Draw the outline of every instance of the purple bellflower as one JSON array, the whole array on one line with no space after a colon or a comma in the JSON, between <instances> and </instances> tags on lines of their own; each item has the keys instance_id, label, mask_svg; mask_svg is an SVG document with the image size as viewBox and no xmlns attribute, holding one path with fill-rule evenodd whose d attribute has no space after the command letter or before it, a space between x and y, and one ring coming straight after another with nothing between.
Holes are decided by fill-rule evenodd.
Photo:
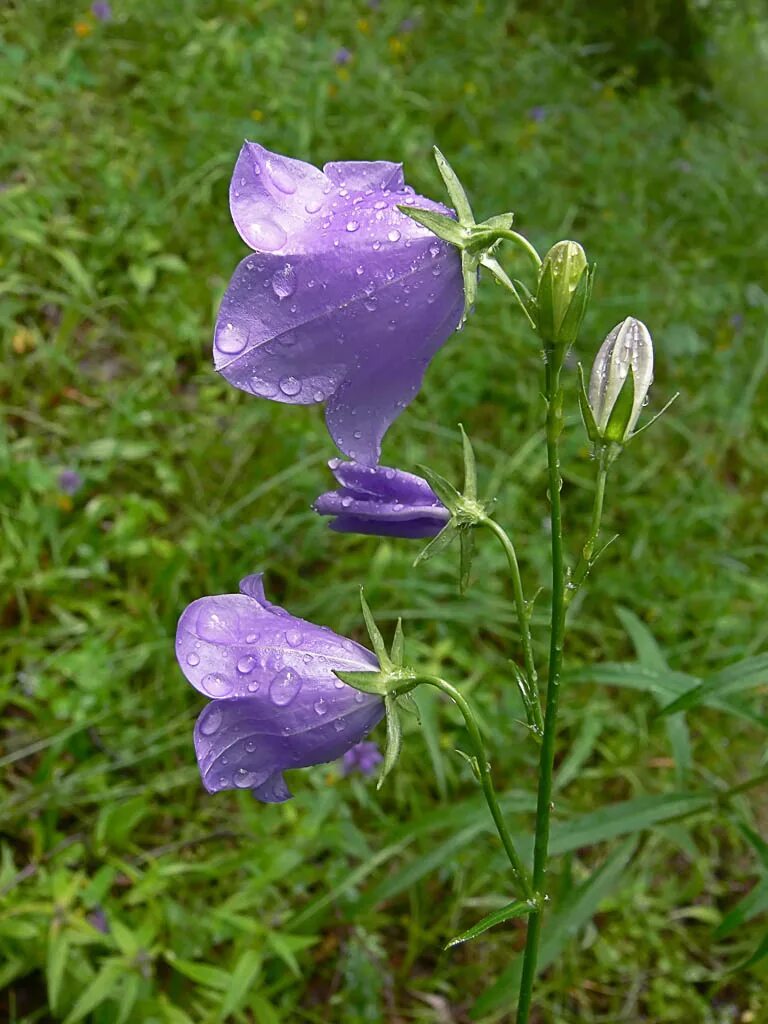
<instances>
[{"instance_id":1,"label":"purple bellflower","mask_svg":"<svg viewBox=\"0 0 768 1024\"><path fill-rule=\"evenodd\" d=\"M91 12L96 19L106 22L112 20L112 9L110 4L104 0L96 0L91 6Z\"/></svg>"},{"instance_id":2,"label":"purple bellflower","mask_svg":"<svg viewBox=\"0 0 768 1024\"><path fill-rule=\"evenodd\" d=\"M319 514L334 517L330 524L331 529L341 532L400 537L412 539L436 536L450 519L450 514L425 479L407 472L382 466L370 467L333 458L328 464L341 487L318 496L313 506Z\"/></svg>"},{"instance_id":3,"label":"purple bellflower","mask_svg":"<svg viewBox=\"0 0 768 1024\"><path fill-rule=\"evenodd\" d=\"M370 776L384 759L376 743L368 741L364 741L357 744L344 753L342 765L344 776L357 772L365 776Z\"/></svg>"},{"instance_id":4,"label":"purple bellflower","mask_svg":"<svg viewBox=\"0 0 768 1024\"><path fill-rule=\"evenodd\" d=\"M223 298L215 330L214 361L217 370L234 386L255 395L290 404L326 403L326 421L334 441L349 458L366 465L377 464L381 441L390 424L416 395L429 361L461 321L464 294L459 250L399 211L397 205L409 205L449 215L447 207L415 194L404 182L402 165L383 161L326 163L322 171L309 164L272 153L256 143L246 142L236 163L230 189L230 209L241 238L254 250L240 263Z\"/></svg>"},{"instance_id":5,"label":"purple bellflower","mask_svg":"<svg viewBox=\"0 0 768 1024\"><path fill-rule=\"evenodd\" d=\"M285 769L307 767L336 760L361 741L384 715L383 699L356 690L335 677L333 670L377 671L379 661L366 648L329 630L295 617L265 599L261 573L241 580L240 593L203 597L188 606L179 620L176 642L177 659L189 683L212 700L199 715L194 730L194 745L203 783L210 793L232 788L249 789L263 802L282 802L292 797L281 774Z\"/></svg>"}]
</instances>

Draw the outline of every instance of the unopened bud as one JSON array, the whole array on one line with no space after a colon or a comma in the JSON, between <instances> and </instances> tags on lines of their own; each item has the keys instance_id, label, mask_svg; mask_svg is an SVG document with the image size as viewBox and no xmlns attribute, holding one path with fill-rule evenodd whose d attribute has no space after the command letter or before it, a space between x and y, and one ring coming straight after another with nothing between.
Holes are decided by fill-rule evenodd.
<instances>
[{"instance_id":1,"label":"unopened bud","mask_svg":"<svg viewBox=\"0 0 768 1024\"><path fill-rule=\"evenodd\" d=\"M536 301L538 331L543 341L556 347L569 346L576 340L588 303L592 277L583 248L576 242L567 240L556 243L545 256L540 270Z\"/></svg>"},{"instance_id":2,"label":"unopened bud","mask_svg":"<svg viewBox=\"0 0 768 1024\"><path fill-rule=\"evenodd\" d=\"M591 373L588 396L589 405L599 441L624 444L631 436L647 397L653 378L653 348L650 332L642 322L629 316L616 326L607 336L596 356Z\"/></svg>"}]
</instances>

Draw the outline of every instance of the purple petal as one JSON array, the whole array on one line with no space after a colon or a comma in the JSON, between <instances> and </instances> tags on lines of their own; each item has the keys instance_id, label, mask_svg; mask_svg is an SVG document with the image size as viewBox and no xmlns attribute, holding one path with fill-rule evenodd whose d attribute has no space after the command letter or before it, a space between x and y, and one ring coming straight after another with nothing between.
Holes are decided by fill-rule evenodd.
<instances>
[{"instance_id":1,"label":"purple petal","mask_svg":"<svg viewBox=\"0 0 768 1024\"><path fill-rule=\"evenodd\" d=\"M256 143L245 141L237 160L230 185L230 207L233 220L243 240L255 251L268 253L305 251L302 242L309 212L318 210L330 189L328 180L323 173L310 164L273 153Z\"/></svg>"},{"instance_id":2,"label":"purple petal","mask_svg":"<svg viewBox=\"0 0 768 1024\"><path fill-rule=\"evenodd\" d=\"M331 459L328 464L335 478L343 487L355 492L359 496L366 495L417 505L440 505L439 499L426 480L415 474L390 467L377 465L372 467L338 459Z\"/></svg>"},{"instance_id":3,"label":"purple petal","mask_svg":"<svg viewBox=\"0 0 768 1024\"><path fill-rule=\"evenodd\" d=\"M339 707L326 706L320 696L311 703L302 702L299 713L295 704L283 705L266 704L255 697L212 701L199 715L194 732L194 744L203 783L210 793L235 788L252 790L258 799L268 802L280 802L291 797L281 773L286 769L307 767L335 760L360 741L383 718L383 700L355 691L341 684L350 697Z\"/></svg>"},{"instance_id":4,"label":"purple petal","mask_svg":"<svg viewBox=\"0 0 768 1024\"><path fill-rule=\"evenodd\" d=\"M390 521L371 518L367 519L361 516L351 516L339 515L329 523L329 528L335 532L408 539L422 539L436 536L446 524L433 518L419 518L400 521Z\"/></svg>"},{"instance_id":5,"label":"purple petal","mask_svg":"<svg viewBox=\"0 0 768 1024\"><path fill-rule=\"evenodd\" d=\"M405 184L402 164L388 161L343 161L326 163L322 171L335 186L353 191L364 191L370 189L377 191L391 190L398 191L405 188Z\"/></svg>"}]
</instances>

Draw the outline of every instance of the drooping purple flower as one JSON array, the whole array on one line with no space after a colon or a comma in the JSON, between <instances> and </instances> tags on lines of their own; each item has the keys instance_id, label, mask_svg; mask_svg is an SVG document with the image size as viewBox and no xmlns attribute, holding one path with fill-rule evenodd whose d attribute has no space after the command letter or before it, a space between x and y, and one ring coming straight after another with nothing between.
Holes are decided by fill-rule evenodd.
<instances>
[{"instance_id":1,"label":"drooping purple flower","mask_svg":"<svg viewBox=\"0 0 768 1024\"><path fill-rule=\"evenodd\" d=\"M295 617L265 599L261 573L241 580L240 593L203 597L190 604L179 619L176 641L176 656L189 683L212 700L199 715L194 729L194 745L203 783L210 793L232 788L249 789L263 802L282 802L292 797L281 774L285 769L307 767L336 760L365 737L384 715L382 699L356 690L339 680L332 670L375 671L379 662L368 649L325 628Z\"/></svg>"},{"instance_id":2,"label":"drooping purple flower","mask_svg":"<svg viewBox=\"0 0 768 1024\"><path fill-rule=\"evenodd\" d=\"M356 771L365 776L369 776L375 771L377 766L383 761L383 756L376 743L369 741L363 741L350 748L343 756L342 766L344 775L349 775Z\"/></svg>"},{"instance_id":3,"label":"drooping purple flower","mask_svg":"<svg viewBox=\"0 0 768 1024\"><path fill-rule=\"evenodd\" d=\"M79 491L83 484L82 478L79 472L73 469L64 469L58 475L57 482L59 490L64 494L69 496L73 496Z\"/></svg>"},{"instance_id":4,"label":"drooping purple flower","mask_svg":"<svg viewBox=\"0 0 768 1024\"><path fill-rule=\"evenodd\" d=\"M111 5L105 0L96 0L91 6L91 12L96 19L106 22L111 20L113 15Z\"/></svg>"},{"instance_id":5,"label":"drooping purple flower","mask_svg":"<svg viewBox=\"0 0 768 1024\"><path fill-rule=\"evenodd\" d=\"M313 506L319 514L334 517L330 524L331 529L341 532L412 538L435 537L450 519L450 514L426 481L417 475L384 466L370 467L333 458L328 464L341 487L318 496Z\"/></svg>"},{"instance_id":6,"label":"drooping purple flower","mask_svg":"<svg viewBox=\"0 0 768 1024\"><path fill-rule=\"evenodd\" d=\"M333 439L348 457L369 466L378 462L381 441L390 424L416 395L430 359L458 325L463 307L463 286L459 251L396 209L400 203L448 214L447 208L415 194L404 182L401 164L382 161L328 163L322 171L306 163L272 153L255 143L245 142L236 164L230 189L230 206L236 228L253 251L240 263L223 298L215 330L214 353L215 368L232 384L248 393L290 404L326 403L326 420Z\"/></svg>"},{"instance_id":7,"label":"drooping purple flower","mask_svg":"<svg viewBox=\"0 0 768 1024\"><path fill-rule=\"evenodd\" d=\"M546 107L542 105L536 105L528 110L527 115L530 120L539 123L544 121L548 115L548 111Z\"/></svg>"},{"instance_id":8,"label":"drooping purple flower","mask_svg":"<svg viewBox=\"0 0 768 1024\"><path fill-rule=\"evenodd\" d=\"M352 58L352 52L346 47L340 47L334 55L334 62L336 65L343 66L348 64Z\"/></svg>"}]
</instances>

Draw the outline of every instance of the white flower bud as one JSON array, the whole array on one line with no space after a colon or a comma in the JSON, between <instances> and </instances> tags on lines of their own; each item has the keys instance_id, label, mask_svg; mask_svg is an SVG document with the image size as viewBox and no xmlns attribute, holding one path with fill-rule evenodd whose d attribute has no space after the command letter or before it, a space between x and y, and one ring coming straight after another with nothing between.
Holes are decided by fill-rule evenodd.
<instances>
[{"instance_id":1,"label":"white flower bud","mask_svg":"<svg viewBox=\"0 0 768 1024\"><path fill-rule=\"evenodd\" d=\"M628 316L609 333L596 356L591 373L588 396L589 404L600 439L623 444L631 437L653 379L653 347L650 333L643 322Z\"/></svg>"}]
</instances>

